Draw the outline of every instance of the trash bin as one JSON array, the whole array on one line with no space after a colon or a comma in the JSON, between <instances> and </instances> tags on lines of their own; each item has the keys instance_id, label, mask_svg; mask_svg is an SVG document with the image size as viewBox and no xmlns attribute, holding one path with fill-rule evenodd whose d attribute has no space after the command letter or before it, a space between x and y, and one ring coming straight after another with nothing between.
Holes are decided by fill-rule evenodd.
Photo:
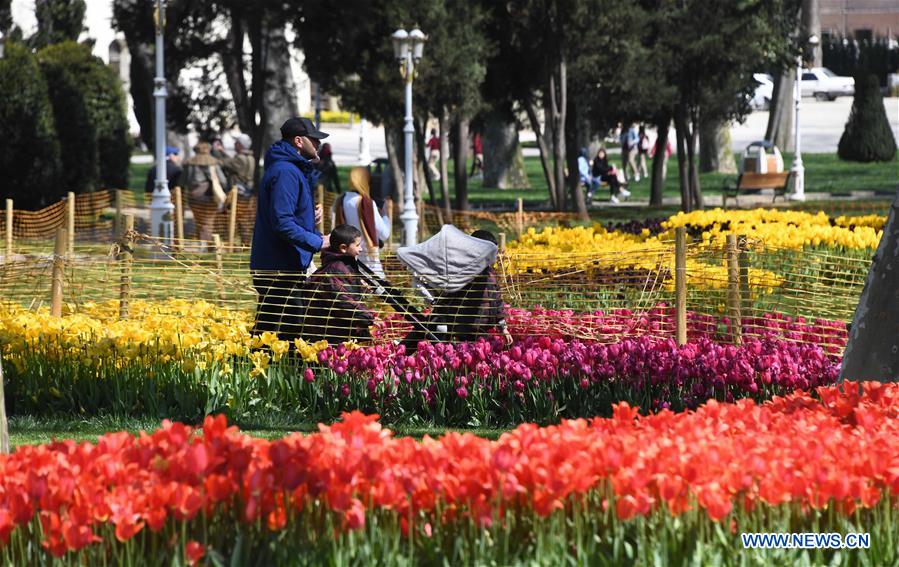
<instances>
[{"instance_id":1,"label":"trash bin","mask_svg":"<svg viewBox=\"0 0 899 567\"><path fill-rule=\"evenodd\" d=\"M370 166L374 166L371 176L370 195L380 209L383 209L384 203L387 198L392 196L392 187L393 183L392 174L388 160L384 158L379 158L374 160Z\"/></svg>"},{"instance_id":2,"label":"trash bin","mask_svg":"<svg viewBox=\"0 0 899 567\"><path fill-rule=\"evenodd\" d=\"M741 173L779 173L784 171L784 164L782 156L778 148L768 141L757 141L748 145L742 154Z\"/></svg>"}]
</instances>

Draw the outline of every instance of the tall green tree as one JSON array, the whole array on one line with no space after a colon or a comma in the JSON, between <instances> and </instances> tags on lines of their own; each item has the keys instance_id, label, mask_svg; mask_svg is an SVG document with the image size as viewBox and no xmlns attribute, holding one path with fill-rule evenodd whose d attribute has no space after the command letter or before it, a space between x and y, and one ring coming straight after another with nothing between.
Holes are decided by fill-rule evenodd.
<instances>
[{"instance_id":1,"label":"tall green tree","mask_svg":"<svg viewBox=\"0 0 899 567\"><path fill-rule=\"evenodd\" d=\"M737 3L690 0L663 0L656 14L666 22L667 33L660 37L658 52L666 58L667 82L678 90L672 109L677 137L678 163L682 209L689 211L702 206L702 196L698 172L698 132L703 121L718 123L742 118L749 112L748 99L754 89L753 72L761 66L787 65L794 49L789 30L794 29L798 12L794 0L747 0Z\"/></svg>"},{"instance_id":2,"label":"tall green tree","mask_svg":"<svg viewBox=\"0 0 899 567\"><path fill-rule=\"evenodd\" d=\"M285 119L298 113L287 35L290 21L302 7L285 0L268 0L252 3L236 0L223 0L219 2L197 2L190 0L169 0L164 33L169 99L167 103L167 120L170 131L183 132L191 125L203 136L210 136L237 125L252 138L257 159L279 135L279 128ZM155 74L155 29L153 15L154 3L141 0L114 0L114 24L125 34L132 57L131 72L131 92L142 138L150 146L153 142L153 78ZM196 73L180 73L185 68L193 69Z\"/></svg>"},{"instance_id":3,"label":"tall green tree","mask_svg":"<svg viewBox=\"0 0 899 567\"><path fill-rule=\"evenodd\" d=\"M884 106L878 78L873 73L859 73L856 78L853 105L844 131L838 145L838 156L843 160L860 162L891 161L896 158L897 146Z\"/></svg>"},{"instance_id":4,"label":"tall green tree","mask_svg":"<svg viewBox=\"0 0 899 567\"><path fill-rule=\"evenodd\" d=\"M0 0L0 32L4 33L4 38L10 34L8 33L12 26L11 0Z\"/></svg>"},{"instance_id":5,"label":"tall green tree","mask_svg":"<svg viewBox=\"0 0 899 567\"><path fill-rule=\"evenodd\" d=\"M650 113L648 98L659 98L664 91L657 82L658 73L652 72L651 31L647 26L647 10L639 3L622 3L609 0L515 0L501 3L486 2L491 11L490 38L498 47L490 61L486 92L491 105L513 104L523 110L536 136L551 204L556 209L574 208L586 217L586 204L579 189L576 164L578 149L590 139L605 132L619 120Z\"/></svg>"},{"instance_id":6,"label":"tall green tree","mask_svg":"<svg viewBox=\"0 0 899 567\"><path fill-rule=\"evenodd\" d=\"M578 141L569 153L569 161L575 164L574 150L596 138L602 138L619 123L625 125L636 122L648 122L659 125L659 139L665 139L671 115L670 102L676 91L665 79L664 59L657 52L659 36L664 33L662 21L655 17L653 4L644 2L624 3L603 0L586 3L584 17L591 24L580 30L580 37L594 49L577 52L572 67L572 92L586 119L575 122L579 129L573 139ZM661 205L661 171L658 171L658 186L654 181L651 204ZM572 176L570 183L578 182Z\"/></svg>"},{"instance_id":7,"label":"tall green tree","mask_svg":"<svg viewBox=\"0 0 899 567\"><path fill-rule=\"evenodd\" d=\"M552 207L560 210L565 207L564 184L565 156L564 129L567 106L567 66L566 37L575 37L574 30L567 29L572 20L568 8L575 3L568 0L512 0L508 2L484 2L485 9L489 10L490 20L488 31L490 40L497 48L488 61L488 76L485 93L491 107L502 108L514 105L523 110L536 136L544 175Z\"/></svg>"},{"instance_id":8,"label":"tall green tree","mask_svg":"<svg viewBox=\"0 0 899 567\"><path fill-rule=\"evenodd\" d=\"M84 21L86 10L85 0L35 0L35 14L37 22L37 31L29 40L32 46L38 48L57 43L68 41L77 41L81 33L85 30Z\"/></svg>"},{"instance_id":9,"label":"tall green tree","mask_svg":"<svg viewBox=\"0 0 899 567\"><path fill-rule=\"evenodd\" d=\"M189 0L168 0L164 28L165 72L168 96L166 111L167 126L171 132L185 133L198 112L201 118L197 122L202 126L209 122L221 121L221 117L208 112L208 106L202 106L215 83L205 73L197 81L181 73L183 69L193 66L217 54L220 46L216 41L215 23L225 11L220 2L196 2ZM154 17L156 2L141 0L113 0L113 26L124 34L131 57L130 79L133 107L140 129L141 139L149 148L154 146L154 109L155 41L156 30ZM193 98L195 92L199 93L200 100Z\"/></svg>"},{"instance_id":10,"label":"tall green tree","mask_svg":"<svg viewBox=\"0 0 899 567\"><path fill-rule=\"evenodd\" d=\"M44 47L37 56L46 83L54 118L54 129L59 140L63 184L66 190L78 193L90 192L95 188L99 177L97 131L89 111L84 88L85 76L72 61L78 59L82 48L90 55L89 48L70 41Z\"/></svg>"},{"instance_id":11,"label":"tall green tree","mask_svg":"<svg viewBox=\"0 0 899 567\"><path fill-rule=\"evenodd\" d=\"M48 97L47 88L36 59L29 48L17 42L6 42L5 55L0 61L0 130L4 136L4 147L0 155L0 197L14 199L16 208L37 209L57 201L66 191L60 179L59 156L59 145L54 131L53 114Z\"/></svg>"},{"instance_id":12,"label":"tall green tree","mask_svg":"<svg viewBox=\"0 0 899 567\"><path fill-rule=\"evenodd\" d=\"M456 207L466 207L465 177L457 174L465 168L464 151L467 146L466 122L480 105L479 88L485 73L484 62L488 45L481 31L483 19L477 5L467 0L449 3L432 0L373 1L351 0L335 3L324 0L308 0L296 20L298 42L305 55L304 65L312 78L327 92L339 96L344 107L385 126L387 144L397 187L402 187L402 173L399 166L402 151L398 142L402 127L404 87L394 55L390 37L397 28L419 26L429 37L414 86L414 107L420 135L424 134L421 126L428 116L440 116L444 112L451 116L456 136Z\"/></svg>"},{"instance_id":13,"label":"tall green tree","mask_svg":"<svg viewBox=\"0 0 899 567\"><path fill-rule=\"evenodd\" d=\"M63 168L70 190L89 191L98 187L118 188L127 187L131 145L125 98L120 79L101 59L93 55L88 45L69 41L48 46L37 53L48 84L58 132L65 135L61 137Z\"/></svg>"}]
</instances>

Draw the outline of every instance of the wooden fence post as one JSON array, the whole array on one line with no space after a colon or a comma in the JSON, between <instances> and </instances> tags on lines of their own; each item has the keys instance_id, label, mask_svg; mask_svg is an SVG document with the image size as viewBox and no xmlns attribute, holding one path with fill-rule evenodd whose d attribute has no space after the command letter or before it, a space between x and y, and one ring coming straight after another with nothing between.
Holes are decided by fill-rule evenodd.
<instances>
[{"instance_id":1,"label":"wooden fence post","mask_svg":"<svg viewBox=\"0 0 899 567\"><path fill-rule=\"evenodd\" d=\"M524 231L524 218L523 199L518 197L517 202L517 207L516 224L518 236L521 237Z\"/></svg>"},{"instance_id":2,"label":"wooden fence post","mask_svg":"<svg viewBox=\"0 0 899 567\"><path fill-rule=\"evenodd\" d=\"M175 222L175 249L179 251L183 248L184 232L184 214L181 187L176 185L173 190Z\"/></svg>"},{"instance_id":3,"label":"wooden fence post","mask_svg":"<svg viewBox=\"0 0 899 567\"><path fill-rule=\"evenodd\" d=\"M747 240L745 236L738 237L739 255L739 281L741 297L741 318L750 316L751 306L751 292L749 284L749 257L747 245Z\"/></svg>"},{"instance_id":4,"label":"wooden fence post","mask_svg":"<svg viewBox=\"0 0 899 567\"><path fill-rule=\"evenodd\" d=\"M75 228L75 192L68 192L67 213L68 245L68 254L74 254Z\"/></svg>"},{"instance_id":5,"label":"wooden fence post","mask_svg":"<svg viewBox=\"0 0 899 567\"><path fill-rule=\"evenodd\" d=\"M394 226L394 222L395 206L392 198L387 201L387 206L388 220L391 230L387 245L389 249L393 249Z\"/></svg>"},{"instance_id":6,"label":"wooden fence post","mask_svg":"<svg viewBox=\"0 0 899 567\"><path fill-rule=\"evenodd\" d=\"M65 258L67 249L67 230L61 227L57 229L56 236L52 269L51 292L51 316L58 317L62 316L62 308L64 277Z\"/></svg>"},{"instance_id":7,"label":"wooden fence post","mask_svg":"<svg viewBox=\"0 0 899 567\"><path fill-rule=\"evenodd\" d=\"M120 304L119 315L121 319L127 319L129 312L129 308L132 280L133 254L133 238L132 234L134 227L134 215L125 215L123 218L123 229L120 238L120 249L118 257L121 267L120 290Z\"/></svg>"},{"instance_id":8,"label":"wooden fence post","mask_svg":"<svg viewBox=\"0 0 899 567\"><path fill-rule=\"evenodd\" d=\"M231 253L235 250L235 245L237 217L238 195L237 187L233 185L229 198L230 204L228 230L228 248Z\"/></svg>"},{"instance_id":9,"label":"wooden fence post","mask_svg":"<svg viewBox=\"0 0 899 567\"><path fill-rule=\"evenodd\" d=\"M417 213L419 218L418 225L418 240L421 241L425 240L425 235L428 233L426 225L424 216L425 212L424 207L424 202L420 199L418 199L416 205Z\"/></svg>"},{"instance_id":10,"label":"wooden fence post","mask_svg":"<svg viewBox=\"0 0 899 567\"><path fill-rule=\"evenodd\" d=\"M225 291L223 281L223 255L222 242L220 236L217 234L213 234L213 242L215 250L216 272L217 304L220 308L223 304L225 299Z\"/></svg>"},{"instance_id":11,"label":"wooden fence post","mask_svg":"<svg viewBox=\"0 0 899 567\"><path fill-rule=\"evenodd\" d=\"M13 247L13 220L14 212L12 199L6 199L5 204L5 229L6 259L7 263L12 261Z\"/></svg>"},{"instance_id":12,"label":"wooden fence post","mask_svg":"<svg viewBox=\"0 0 899 567\"><path fill-rule=\"evenodd\" d=\"M114 192L115 219L114 220L114 237L118 238L122 231L122 222L123 200L123 190L117 188Z\"/></svg>"},{"instance_id":13,"label":"wooden fence post","mask_svg":"<svg viewBox=\"0 0 899 567\"><path fill-rule=\"evenodd\" d=\"M684 227L678 227L675 231L675 309L676 341L678 345L684 345L687 341L687 325L686 302L687 285L686 262L686 231Z\"/></svg>"},{"instance_id":14,"label":"wooden fence post","mask_svg":"<svg viewBox=\"0 0 899 567\"><path fill-rule=\"evenodd\" d=\"M324 227L325 225L325 214L328 212L324 210L324 188L321 184L317 188L317 194L316 203L322 205L322 217L318 224L317 228L320 233L323 234L325 233Z\"/></svg>"},{"instance_id":15,"label":"wooden fence post","mask_svg":"<svg viewBox=\"0 0 899 567\"><path fill-rule=\"evenodd\" d=\"M727 263L728 285L727 297L728 315L731 321L733 342L736 344L742 344L741 300L740 295L739 254L736 234L727 234L726 247Z\"/></svg>"},{"instance_id":16,"label":"wooden fence post","mask_svg":"<svg viewBox=\"0 0 899 567\"><path fill-rule=\"evenodd\" d=\"M500 253L505 253L506 249L506 233L501 231L498 235L498 248Z\"/></svg>"},{"instance_id":17,"label":"wooden fence post","mask_svg":"<svg viewBox=\"0 0 899 567\"><path fill-rule=\"evenodd\" d=\"M5 395L3 379L2 361L0 361L0 453L5 454L9 454L10 450L7 416L5 406Z\"/></svg>"}]
</instances>

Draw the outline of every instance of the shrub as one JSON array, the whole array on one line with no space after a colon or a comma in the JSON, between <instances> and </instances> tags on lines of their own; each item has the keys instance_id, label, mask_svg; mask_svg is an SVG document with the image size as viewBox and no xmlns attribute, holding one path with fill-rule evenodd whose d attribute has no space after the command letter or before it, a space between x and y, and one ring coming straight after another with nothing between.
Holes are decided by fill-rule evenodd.
<instances>
[{"instance_id":1,"label":"shrub","mask_svg":"<svg viewBox=\"0 0 899 567\"><path fill-rule=\"evenodd\" d=\"M848 161L866 162L879 161L890 161L895 158L897 150L896 142L887 118L878 81L874 75L867 74L857 77L855 86L856 90L851 113L838 146L838 154L841 159Z\"/></svg>"},{"instance_id":2,"label":"shrub","mask_svg":"<svg viewBox=\"0 0 899 567\"><path fill-rule=\"evenodd\" d=\"M62 67L77 80L95 136L94 148L98 165L98 179L101 186L118 188L127 186L131 147L126 109L125 96L118 76L98 58L92 55L89 46L72 42L65 42L44 48L40 53L41 60Z\"/></svg>"},{"instance_id":3,"label":"shrub","mask_svg":"<svg viewBox=\"0 0 899 567\"><path fill-rule=\"evenodd\" d=\"M3 134L3 150L0 155L0 196L14 199L16 208L25 209L36 209L56 201L66 192L60 180L59 145L54 130L54 120L45 82L36 59L26 47L18 43L8 42L4 58L0 62L0 130Z\"/></svg>"},{"instance_id":4,"label":"shrub","mask_svg":"<svg viewBox=\"0 0 899 567\"><path fill-rule=\"evenodd\" d=\"M62 179L66 190L78 193L90 192L96 188L98 177L97 134L85 97L84 79L76 66L70 65L70 51L74 51L81 47L71 41L45 48L38 52L38 60L47 85L48 93L54 116L54 125L60 145L61 155Z\"/></svg>"}]
</instances>

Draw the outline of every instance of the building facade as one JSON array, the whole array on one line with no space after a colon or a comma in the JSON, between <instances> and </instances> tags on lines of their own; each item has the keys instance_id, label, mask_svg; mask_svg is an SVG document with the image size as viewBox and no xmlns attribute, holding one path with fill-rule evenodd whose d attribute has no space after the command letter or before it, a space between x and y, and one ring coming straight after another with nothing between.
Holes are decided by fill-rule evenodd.
<instances>
[{"instance_id":1,"label":"building facade","mask_svg":"<svg viewBox=\"0 0 899 567\"><path fill-rule=\"evenodd\" d=\"M836 36L850 37L860 40L880 37L895 38L899 35L899 0L818 0L820 12L821 33Z\"/></svg>"}]
</instances>

